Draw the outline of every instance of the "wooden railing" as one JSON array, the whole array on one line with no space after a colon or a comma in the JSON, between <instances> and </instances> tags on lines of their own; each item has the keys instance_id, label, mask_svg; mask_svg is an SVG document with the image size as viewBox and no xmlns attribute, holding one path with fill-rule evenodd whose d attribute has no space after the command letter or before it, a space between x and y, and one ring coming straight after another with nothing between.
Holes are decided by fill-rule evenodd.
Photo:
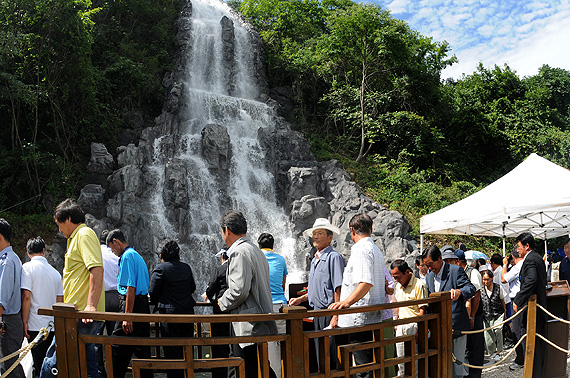
<instances>
[{"instance_id":1,"label":"wooden railing","mask_svg":"<svg viewBox=\"0 0 570 378\"><path fill-rule=\"evenodd\" d=\"M268 342L281 341L281 354L284 378L309 377L346 377L362 371L374 371L376 377L384 377L384 368L405 363L405 376L415 377L417 361L418 377L451 377L452 362L451 301L449 292L434 293L427 299L345 309L308 311L303 307L283 307L284 312L277 314L235 315L179 315L133 314L76 311L72 304L56 304L50 309L40 309L40 314L54 316L58 371L61 378L87 378L85 343L101 344L104 349L108 378L113 378L112 369L111 345L180 346L184 348L184 358L179 360L158 358L132 360L133 377L139 377L141 369L165 370L174 369L184 369L187 377L194 377L195 371L221 367L236 367L236 377L245 377L242 358L205 358L199 348L215 345L224 345L249 342L257 344L261 377L269 377ZM98 320L145 322L194 323L199 330L204 323L216 323L250 321L286 320L286 334L233 337L210 337L199 334L191 338L167 338L155 337L145 338L87 335L78 333L77 321L84 318ZM304 319L315 317L390 309L420 303L430 305L430 313L419 317L389 321L362 326L318 331L308 331L303 328ZM373 336L372 341L356 344L338 345L340 365L338 370L330 370L329 336L345 335L368 330ZM418 336L384 337L384 328L418 322ZM309 342L317 338L320 346L320 365L316 373L309 370ZM357 366L352 365L352 352L364 349L373 349L373 363ZM383 347L403 341L406 352L404 357L386 358Z\"/></svg>"}]
</instances>

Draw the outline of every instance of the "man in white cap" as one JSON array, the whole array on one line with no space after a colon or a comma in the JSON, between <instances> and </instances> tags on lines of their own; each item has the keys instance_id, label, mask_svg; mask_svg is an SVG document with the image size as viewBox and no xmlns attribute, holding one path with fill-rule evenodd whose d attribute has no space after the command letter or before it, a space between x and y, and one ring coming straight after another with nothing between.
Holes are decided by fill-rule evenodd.
<instances>
[{"instance_id":1,"label":"man in white cap","mask_svg":"<svg viewBox=\"0 0 570 378\"><path fill-rule=\"evenodd\" d=\"M313 227L304 231L305 235L312 237L313 245L317 250L311 263L307 293L297 298L292 298L289 302L290 305L298 305L303 302L308 300L310 305L315 309L327 309L329 305L340 300L340 293L342 284L344 268L346 264L344 258L338 252L333 250L331 243L333 239L333 234L339 235L340 230L334 226L325 218L317 218L314 223ZM331 316L325 317L315 317L313 320L315 330L322 330L328 326L331 320ZM335 338L331 336L330 343L331 368L336 370L337 364L337 351ZM319 346L318 339L315 339L317 362L319 359Z\"/></svg>"}]
</instances>

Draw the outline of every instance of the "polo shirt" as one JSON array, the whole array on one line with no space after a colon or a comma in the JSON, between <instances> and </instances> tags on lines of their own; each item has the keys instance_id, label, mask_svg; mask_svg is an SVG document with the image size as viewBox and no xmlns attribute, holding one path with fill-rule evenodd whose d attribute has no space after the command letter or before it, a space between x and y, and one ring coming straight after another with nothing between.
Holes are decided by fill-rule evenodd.
<instances>
[{"instance_id":1,"label":"polo shirt","mask_svg":"<svg viewBox=\"0 0 570 378\"><path fill-rule=\"evenodd\" d=\"M366 237L361 239L351 247L351 255L344 272L340 300L341 301L345 300L349 295L353 293L360 282L372 284L372 286L366 295L350 307L384 304L385 298L385 289L384 258L383 254L370 237ZM341 327L348 327L380 322L382 321L382 316L381 311L370 312L339 315L337 324Z\"/></svg>"},{"instance_id":2,"label":"polo shirt","mask_svg":"<svg viewBox=\"0 0 570 378\"><path fill-rule=\"evenodd\" d=\"M38 331L48 326L49 322L54 320L52 316L37 315L37 310L41 307L50 307L57 302L57 296L63 296L62 278L58 271L51 266L45 257L39 256L33 256L29 262L23 264L22 269L21 288L30 291L31 297L28 319L28 330L33 331Z\"/></svg>"},{"instance_id":3,"label":"polo shirt","mask_svg":"<svg viewBox=\"0 0 570 378\"><path fill-rule=\"evenodd\" d=\"M135 287L135 295L147 295L149 286L149 275L147 266L142 256L131 247L127 246L120 258L119 263L119 272L117 278L118 285L117 289L120 295L126 295L127 291L127 287Z\"/></svg>"},{"instance_id":4,"label":"polo shirt","mask_svg":"<svg viewBox=\"0 0 570 378\"><path fill-rule=\"evenodd\" d=\"M275 253L270 249L265 249L264 247L263 251L268 262L269 267L269 271L270 285L272 297L272 301L274 304L287 303L287 300L283 288L283 280L288 274L286 263L284 258L280 255Z\"/></svg>"},{"instance_id":5,"label":"polo shirt","mask_svg":"<svg viewBox=\"0 0 570 378\"><path fill-rule=\"evenodd\" d=\"M103 261L99 241L97 236L93 230L84 224L80 224L73 232L68 239L63 274L63 286L64 302L78 305L78 310L82 311L86 308L89 292L89 287L90 269L96 267L103 267ZM101 295L97 307L97 311L105 311L104 285L101 285Z\"/></svg>"},{"instance_id":6,"label":"polo shirt","mask_svg":"<svg viewBox=\"0 0 570 378\"><path fill-rule=\"evenodd\" d=\"M20 259L14 252L11 246L9 246L0 251L0 304L4 309L3 314L10 315L19 313L21 309L21 293L20 289L21 277L21 269L22 265Z\"/></svg>"},{"instance_id":7,"label":"polo shirt","mask_svg":"<svg viewBox=\"0 0 570 378\"><path fill-rule=\"evenodd\" d=\"M412 275L412 276L406 287L403 287L400 283L396 283L396 286L394 294L398 302L401 302L410 300L423 299L428 297L428 291L426 285L419 279ZM414 317L420 315L420 306L416 304L417 305L413 305L399 308L399 318L401 319Z\"/></svg>"}]
</instances>

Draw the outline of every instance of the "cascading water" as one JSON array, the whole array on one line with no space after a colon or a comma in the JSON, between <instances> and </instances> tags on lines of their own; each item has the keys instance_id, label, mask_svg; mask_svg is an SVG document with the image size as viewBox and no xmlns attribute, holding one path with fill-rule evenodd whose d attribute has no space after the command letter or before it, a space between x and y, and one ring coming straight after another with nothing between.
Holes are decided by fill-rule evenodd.
<instances>
[{"instance_id":1,"label":"cascading water","mask_svg":"<svg viewBox=\"0 0 570 378\"><path fill-rule=\"evenodd\" d=\"M183 121L176 140L174 152L170 154L164 152L172 149L172 138L166 136L156 139L154 147L154 164L150 169L157 182L151 202L152 222L156 240L166 237L174 237L182 242L182 260L189 263L192 267L198 288L196 294L203 293L211 270L216 262L213 256L223 244L218 221L225 210L232 208L243 212L248 222L248 234L254 241L261 232L268 232L274 235L276 243L275 250L285 257L290 274L302 271L303 254L295 251L295 243L287 215L277 203L275 177L266 168L264 152L258 140L258 129L272 126L275 122L274 110L264 103L257 101L260 91L255 78L254 54L251 34L224 3L213 0L192 1L191 37L187 47L187 64L183 95L184 103ZM203 156L202 130L210 124L227 131L229 138L229 158L225 171L212 169ZM178 169L185 173L186 182L174 184L186 188L187 197L180 202L188 204L188 215L183 227L174 225L181 216L168 211L164 205L164 191L159 189L167 187L166 172L170 169Z\"/></svg>"}]
</instances>

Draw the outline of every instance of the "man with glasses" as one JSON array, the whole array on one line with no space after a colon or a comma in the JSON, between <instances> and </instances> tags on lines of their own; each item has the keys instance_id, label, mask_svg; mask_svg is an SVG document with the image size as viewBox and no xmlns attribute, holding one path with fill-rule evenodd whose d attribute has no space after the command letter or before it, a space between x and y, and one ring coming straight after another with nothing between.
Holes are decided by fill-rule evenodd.
<instances>
[{"instance_id":1,"label":"man with glasses","mask_svg":"<svg viewBox=\"0 0 570 378\"><path fill-rule=\"evenodd\" d=\"M452 328L454 332L453 337L453 353L459 361L465 361L465 355L467 343L467 335L461 335L461 331L466 331L471 329L470 319L465 305L466 301L473 297L476 291L465 272L461 267L445 262L444 258L449 258L453 260L454 253L448 250L449 256L445 255L442 258L442 254L437 246L431 246L424 251L422 256L424 262L430 271L426 277L426 283L429 293L445 291L450 291L452 303ZM453 363L452 377L466 377L469 373L467 367Z\"/></svg>"},{"instance_id":2,"label":"man with glasses","mask_svg":"<svg viewBox=\"0 0 570 378\"><path fill-rule=\"evenodd\" d=\"M309 305L316 309L327 309L329 305L340 300L340 293L345 265L345 261L341 254L333 249L331 245L333 238L333 234L339 235L340 230L334 226L325 218L317 218L314 223L313 227L304 231L304 234L312 238L314 246L317 250L311 262L307 293L297 298L292 298L289 302L290 305L298 305L305 301L309 300ZM313 320L315 330L321 330L329 326L332 316L316 317ZM331 336L330 341L331 368L336 370L337 364L337 351L335 338ZM319 344L318 339L315 339L317 362L319 359Z\"/></svg>"},{"instance_id":3,"label":"man with glasses","mask_svg":"<svg viewBox=\"0 0 570 378\"><path fill-rule=\"evenodd\" d=\"M535 250L535 243L534 238L530 232L521 233L517 238L517 248L520 256L524 258L520 273L520 289L513 301L513 309L515 312L520 311L528 302L531 295L536 294L538 304L546 308L546 284L547 284L545 263L541 256ZM544 360L543 355L545 347L543 342L540 338L536 337L535 342L535 346L533 370L533 377L542 377ZM546 314L542 311L537 311L536 318L536 333L546 337ZM522 314L522 327L521 334L526 334L527 314L526 308Z\"/></svg>"}]
</instances>

